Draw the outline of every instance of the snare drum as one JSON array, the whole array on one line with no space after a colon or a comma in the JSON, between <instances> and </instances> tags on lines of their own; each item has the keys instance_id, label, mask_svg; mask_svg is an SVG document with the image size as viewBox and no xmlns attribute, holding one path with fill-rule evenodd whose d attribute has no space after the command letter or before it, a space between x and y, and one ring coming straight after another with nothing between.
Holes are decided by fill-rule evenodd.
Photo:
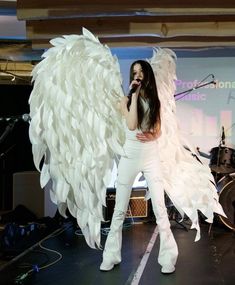
<instances>
[{"instance_id":1,"label":"snare drum","mask_svg":"<svg viewBox=\"0 0 235 285\"><path fill-rule=\"evenodd\" d=\"M211 170L217 173L231 173L235 172L235 150L231 148L223 146L218 146L220 147L215 147L211 149L210 154L211 152L210 166Z\"/></svg>"},{"instance_id":2,"label":"snare drum","mask_svg":"<svg viewBox=\"0 0 235 285\"><path fill-rule=\"evenodd\" d=\"M235 230L235 173L233 173L225 176L220 179L217 185L218 192L219 196L219 201L222 206L227 218L220 216L219 217L220 219L223 223L225 225L229 228L233 230Z\"/></svg>"}]
</instances>

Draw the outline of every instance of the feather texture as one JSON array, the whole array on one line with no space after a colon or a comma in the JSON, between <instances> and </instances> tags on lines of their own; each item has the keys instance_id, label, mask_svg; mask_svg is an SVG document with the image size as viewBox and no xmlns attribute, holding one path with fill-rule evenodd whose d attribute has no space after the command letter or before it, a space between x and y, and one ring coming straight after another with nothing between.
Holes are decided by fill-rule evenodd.
<instances>
[{"instance_id":1,"label":"feather texture","mask_svg":"<svg viewBox=\"0 0 235 285\"><path fill-rule=\"evenodd\" d=\"M116 105L123 95L120 68L116 57L112 56L110 49L104 45L88 30L83 29L83 34L64 36L51 40L52 47L43 54L43 59L32 71L34 87L29 100L31 121L29 131L35 167L41 172L40 179L41 187L45 187L49 182L52 201L58 205L59 212L65 216L67 207L76 220L85 237L87 244L93 248L100 247L100 226L103 219L103 207L106 203L106 191L111 178L114 161L118 159L118 155L122 155L125 137L123 121ZM193 155L193 148L182 135L177 121L175 100L176 58L175 54L169 49L155 49L153 56L149 61L155 73L161 106L162 134L159 139L160 154L165 190L181 215L185 214L192 220L192 227L197 229L196 241L200 238L200 229L198 219L198 209L206 216L208 222L212 222L214 212L224 215L223 211L218 201L218 195L212 182L213 178L208 167L198 162Z\"/></svg>"},{"instance_id":2,"label":"feather texture","mask_svg":"<svg viewBox=\"0 0 235 285\"><path fill-rule=\"evenodd\" d=\"M161 104L161 128L162 134L158 140L160 152L160 157L163 174L164 187L166 192L183 218L185 213L193 223L191 227L197 230L195 241L200 240L200 229L198 215L198 209L205 216L207 222L212 223L214 212L225 216L222 208L218 201L218 196L216 188L213 182L214 180L209 167L199 162L195 157L194 148L184 137L179 127L176 110L176 106L174 96L176 89L175 83L176 77L176 55L172 50L159 48L154 50L153 56L149 61L153 69L155 74L159 97Z\"/></svg>"},{"instance_id":3,"label":"feather texture","mask_svg":"<svg viewBox=\"0 0 235 285\"><path fill-rule=\"evenodd\" d=\"M110 180L115 156L122 153L122 147L125 137L121 116L117 108L117 104L123 94L122 83L118 61L111 53L110 49L100 43L98 39L87 30L83 28L83 35L71 35L51 40L52 47L43 54L43 59L32 71L34 87L29 100L31 121L29 132L32 148L35 166L41 172L40 179L41 187L43 187L51 180L51 200L58 205L59 212L65 216L67 207L72 215L76 218L88 244L91 248L100 247L100 224L103 219L102 208L106 202L106 190Z\"/></svg>"}]
</instances>

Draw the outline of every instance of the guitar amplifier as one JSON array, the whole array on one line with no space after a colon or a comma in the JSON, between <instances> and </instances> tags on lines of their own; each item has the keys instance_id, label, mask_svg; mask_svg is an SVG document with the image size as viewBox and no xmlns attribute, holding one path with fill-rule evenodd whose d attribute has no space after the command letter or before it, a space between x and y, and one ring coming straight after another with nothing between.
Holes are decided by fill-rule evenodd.
<instances>
[{"instance_id":1,"label":"guitar amplifier","mask_svg":"<svg viewBox=\"0 0 235 285\"><path fill-rule=\"evenodd\" d=\"M144 218L148 217L149 213L149 200L147 201L145 200L146 188L133 188L132 191L127 212L127 218L131 217L136 218ZM104 210L104 217L106 221L111 220L113 213L115 204L116 190L115 188L108 188L107 191L106 199L106 203L107 207Z\"/></svg>"}]
</instances>

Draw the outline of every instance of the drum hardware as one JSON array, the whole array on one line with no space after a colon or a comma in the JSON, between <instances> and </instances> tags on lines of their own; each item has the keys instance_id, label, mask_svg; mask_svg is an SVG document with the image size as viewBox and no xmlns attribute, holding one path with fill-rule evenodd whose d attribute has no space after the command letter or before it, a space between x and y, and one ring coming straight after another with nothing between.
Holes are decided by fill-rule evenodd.
<instances>
[{"instance_id":1,"label":"drum hardware","mask_svg":"<svg viewBox=\"0 0 235 285\"><path fill-rule=\"evenodd\" d=\"M208 75L197 84L191 88L187 90L181 92L174 95L176 101L179 100L180 100L191 92L196 90L197 89L204 87L210 84L214 84L214 85L216 84L215 80L215 76L212 74L210 74ZM209 78L210 77L211 77L211 81L203 83L203 82ZM179 98L177 97L180 96Z\"/></svg>"},{"instance_id":2,"label":"drum hardware","mask_svg":"<svg viewBox=\"0 0 235 285\"><path fill-rule=\"evenodd\" d=\"M209 167L210 165L211 170L215 172L216 173L222 173L226 174L230 173L235 172L235 150L231 148L224 146L220 145L217 147L215 147L211 149L211 157Z\"/></svg>"},{"instance_id":3,"label":"drum hardware","mask_svg":"<svg viewBox=\"0 0 235 285\"><path fill-rule=\"evenodd\" d=\"M232 129L235 125L235 123L233 123L230 127L225 130L223 125L222 128L221 136L220 140L219 145L220 146L212 148L210 152L210 163L209 165L212 171L216 172L214 173L219 173L226 174L235 172L235 151L234 149L227 146L226 147L225 138L226 138L225 134L227 131Z\"/></svg>"},{"instance_id":4,"label":"drum hardware","mask_svg":"<svg viewBox=\"0 0 235 285\"><path fill-rule=\"evenodd\" d=\"M167 210L169 220L175 221L177 224L181 226L184 230L188 231L188 229L183 222L184 220L184 219L180 214L170 199L167 195L166 193L165 196L165 203Z\"/></svg>"}]
</instances>

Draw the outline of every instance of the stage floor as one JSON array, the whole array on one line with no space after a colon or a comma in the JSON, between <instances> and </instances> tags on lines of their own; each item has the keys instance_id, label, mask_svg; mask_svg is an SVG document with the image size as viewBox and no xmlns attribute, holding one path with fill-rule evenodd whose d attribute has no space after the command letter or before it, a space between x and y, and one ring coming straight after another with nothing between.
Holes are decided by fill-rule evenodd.
<instances>
[{"instance_id":1,"label":"stage floor","mask_svg":"<svg viewBox=\"0 0 235 285\"><path fill-rule=\"evenodd\" d=\"M235 285L235 237L234 232L222 225L213 225L210 234L208 235L209 225L201 223L201 241L194 242L195 234L194 230L186 230L174 221L171 221L173 232L179 248L179 256L175 273L168 275L161 274L160 270L160 266L157 261L157 256L159 245L159 239L155 223L150 221L142 221L142 223L131 224L126 221L124 225L123 234L122 263L109 272L100 272L99 267L102 260L102 251L91 249L86 245L83 236L77 235L80 233L72 222L65 223L62 228L56 231L42 242L42 246L47 247L50 251L40 248L37 244L2 267L0 273L0 284L5 285L15 284L52 285L126 285L130 284L151 285ZM27 275L23 275L33 268L36 271L38 267L44 267L37 272L31 272ZM106 239L105 230L102 230L102 245ZM189 225L185 220L184 225L189 229Z\"/></svg>"}]
</instances>

